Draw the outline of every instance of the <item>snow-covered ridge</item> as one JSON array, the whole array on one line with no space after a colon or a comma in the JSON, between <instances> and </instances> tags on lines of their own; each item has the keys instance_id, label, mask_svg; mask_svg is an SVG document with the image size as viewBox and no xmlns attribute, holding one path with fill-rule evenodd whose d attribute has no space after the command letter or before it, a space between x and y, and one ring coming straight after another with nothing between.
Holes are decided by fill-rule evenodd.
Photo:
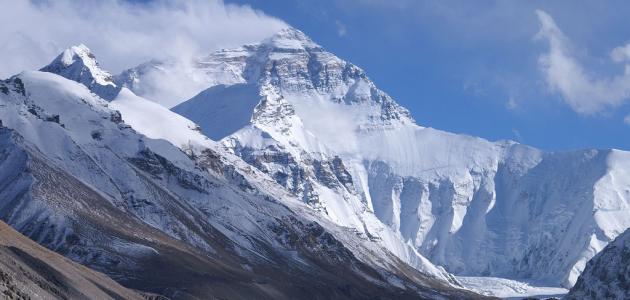
<instances>
[{"instance_id":1,"label":"snow-covered ridge","mask_svg":"<svg viewBox=\"0 0 630 300\"><path fill-rule=\"evenodd\" d=\"M114 82L111 74L100 67L95 57L87 46L80 44L72 47L65 50L48 65L41 69L43 71L59 74L67 78L72 78L86 86L105 99L110 99L117 94L118 90L117 86Z\"/></svg>"},{"instance_id":2,"label":"snow-covered ridge","mask_svg":"<svg viewBox=\"0 0 630 300\"><path fill-rule=\"evenodd\" d=\"M269 93L273 93L275 88L280 88L277 92L284 96L292 91L296 92L298 97L308 96L345 104L365 104L364 126L368 128L376 121L386 122L394 120L407 123L414 123L411 114L373 84L362 69L326 51L297 29L288 28L257 44L253 44L234 49L223 49L189 62L165 61L151 61L125 71L115 77L115 81L118 85L127 87L138 95L157 102L168 107L173 107L209 88L222 85L229 86L237 84L256 84L265 85ZM268 99L275 102L279 99ZM254 111L249 111L250 117ZM212 128L206 128L207 133Z\"/></svg>"},{"instance_id":3,"label":"snow-covered ridge","mask_svg":"<svg viewBox=\"0 0 630 300\"><path fill-rule=\"evenodd\" d=\"M200 128L193 122L179 115L175 114L166 108L154 102L147 100L136 95L126 88L122 88L118 95L109 103L109 107L120 112L123 121L137 131L150 138L155 139L163 139L182 149L191 149L195 147L213 147L214 142L201 133Z\"/></svg>"},{"instance_id":4,"label":"snow-covered ridge","mask_svg":"<svg viewBox=\"0 0 630 300\"><path fill-rule=\"evenodd\" d=\"M93 77L95 82L101 85L115 85L112 80L112 75L108 72L101 69L93 54L87 46L81 44L77 46L73 46L68 49L64 50L58 59L64 67L68 67L75 63L79 62L85 66ZM54 60L52 64L56 63Z\"/></svg>"},{"instance_id":5,"label":"snow-covered ridge","mask_svg":"<svg viewBox=\"0 0 630 300\"><path fill-rule=\"evenodd\" d=\"M263 41L262 44L266 44L275 49L296 50L303 50L315 48L322 48L302 32L294 28L286 28L281 30L273 36L268 39Z\"/></svg>"}]
</instances>

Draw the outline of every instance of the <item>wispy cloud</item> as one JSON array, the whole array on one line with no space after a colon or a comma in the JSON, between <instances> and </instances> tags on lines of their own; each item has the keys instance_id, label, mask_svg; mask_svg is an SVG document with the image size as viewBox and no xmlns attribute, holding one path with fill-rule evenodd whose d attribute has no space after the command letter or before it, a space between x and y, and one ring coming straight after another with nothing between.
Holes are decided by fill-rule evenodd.
<instances>
[{"instance_id":1,"label":"wispy cloud","mask_svg":"<svg viewBox=\"0 0 630 300\"><path fill-rule=\"evenodd\" d=\"M592 114L597 113L620 106L630 100L630 64L626 64L624 72L618 75L609 77L599 77L590 72L576 59L569 40L560 29L550 15L538 9L536 12L541 26L536 38L548 41L549 45L549 51L539 57L539 68L543 73L547 83L551 89L560 93L564 101L575 111L582 114ZM629 62L630 52L630 45L612 49L611 57L614 62Z\"/></svg>"},{"instance_id":2,"label":"wispy cloud","mask_svg":"<svg viewBox=\"0 0 630 300\"><path fill-rule=\"evenodd\" d=\"M207 52L222 47L232 47L246 43L258 41L287 26L283 21L267 16L246 6L228 5L219 0L158 0L140 4L117 0L88 0L84 1L58 0L17 1L9 0L0 0L0 77L6 77L27 69L36 69L46 64L62 50L73 44L84 43L95 52L104 66L115 72L152 58L174 58L190 56L200 52Z\"/></svg>"},{"instance_id":3,"label":"wispy cloud","mask_svg":"<svg viewBox=\"0 0 630 300\"><path fill-rule=\"evenodd\" d=\"M509 110L517 110L519 107L519 102L513 97L509 97L508 101L506 103L506 108Z\"/></svg>"},{"instance_id":4,"label":"wispy cloud","mask_svg":"<svg viewBox=\"0 0 630 300\"><path fill-rule=\"evenodd\" d=\"M513 136L516 141L520 143L523 143L523 139L521 134L520 131L516 129L512 129Z\"/></svg>"},{"instance_id":5,"label":"wispy cloud","mask_svg":"<svg viewBox=\"0 0 630 300\"><path fill-rule=\"evenodd\" d=\"M337 28L337 32L339 37L342 37L346 35L347 33L347 29L344 23L336 19L335 24Z\"/></svg>"}]
</instances>

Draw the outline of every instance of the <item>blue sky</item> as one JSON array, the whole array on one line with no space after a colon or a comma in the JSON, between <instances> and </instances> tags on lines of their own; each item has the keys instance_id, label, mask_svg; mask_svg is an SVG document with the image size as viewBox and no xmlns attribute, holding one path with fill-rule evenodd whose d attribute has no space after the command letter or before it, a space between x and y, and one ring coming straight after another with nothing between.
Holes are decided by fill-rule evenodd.
<instances>
[{"instance_id":1,"label":"blue sky","mask_svg":"<svg viewBox=\"0 0 630 300\"><path fill-rule=\"evenodd\" d=\"M624 102L592 112L577 112L558 88L552 87L539 63L540 56L549 53L550 45L544 37L535 38L542 26L535 10L541 10L550 15L564 35L571 55L593 82L610 80L623 74L624 64L612 62L611 51L630 42L630 27L627 26L630 4L622 1L482 1L348 0L344 1L324 0L317 1L295 0L231 0L226 3L246 4L281 19L304 32L333 53L364 68L377 85L409 109L420 125L483 137L491 140L511 139L548 150L561 150L583 148L612 148L630 149L629 126L623 118L630 113L630 107ZM591 89L575 87L577 93ZM610 97L603 92L592 97ZM591 101L586 97L581 97L578 101Z\"/></svg>"}]
</instances>

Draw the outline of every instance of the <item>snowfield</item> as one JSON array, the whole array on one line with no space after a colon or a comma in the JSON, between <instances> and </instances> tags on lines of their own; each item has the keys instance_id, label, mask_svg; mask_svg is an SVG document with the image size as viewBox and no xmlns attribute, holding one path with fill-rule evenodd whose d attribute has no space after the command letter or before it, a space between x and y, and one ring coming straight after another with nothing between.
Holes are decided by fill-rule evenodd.
<instances>
[{"instance_id":1,"label":"snowfield","mask_svg":"<svg viewBox=\"0 0 630 300\"><path fill-rule=\"evenodd\" d=\"M532 285L524 282L500 278L488 277L470 277L458 276L457 278L465 287L470 289L483 295L499 297L505 299L521 299L530 297L541 298L552 298L550 297L562 298L568 291L567 289L556 287L544 287Z\"/></svg>"}]
</instances>

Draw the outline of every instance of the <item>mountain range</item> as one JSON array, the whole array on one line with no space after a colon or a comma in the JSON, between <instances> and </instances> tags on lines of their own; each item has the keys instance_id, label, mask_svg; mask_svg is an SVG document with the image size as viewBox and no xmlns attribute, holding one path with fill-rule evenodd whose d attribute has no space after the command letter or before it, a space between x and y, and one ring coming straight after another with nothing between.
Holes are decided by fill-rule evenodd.
<instances>
[{"instance_id":1,"label":"mountain range","mask_svg":"<svg viewBox=\"0 0 630 300\"><path fill-rule=\"evenodd\" d=\"M586 263L630 226L630 153L609 148L550 153L511 141L492 142L476 137L454 134L419 125L409 112L374 84L362 69L326 51L297 29L288 28L257 44L217 51L189 62L152 60L114 76L101 69L93 53L84 45L71 47L39 71L27 71L0 82L0 218L29 238L132 289L176 299L215 297L219 298L320 299L389 298L465 299L486 297L472 291L460 277L497 277L556 287L586 286L581 271L595 269Z\"/></svg>"}]
</instances>

